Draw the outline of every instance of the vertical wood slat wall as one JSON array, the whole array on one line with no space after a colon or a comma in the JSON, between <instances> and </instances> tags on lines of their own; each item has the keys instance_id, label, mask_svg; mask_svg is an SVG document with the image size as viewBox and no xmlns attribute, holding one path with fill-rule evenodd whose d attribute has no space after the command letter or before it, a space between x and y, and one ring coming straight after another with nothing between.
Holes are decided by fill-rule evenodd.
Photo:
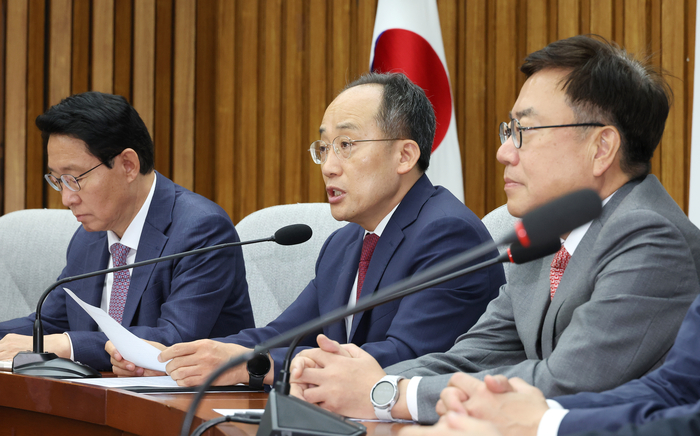
<instances>
[{"instance_id":1,"label":"vertical wood slat wall","mask_svg":"<svg viewBox=\"0 0 700 436\"><path fill-rule=\"evenodd\" d=\"M319 168L313 164L306 150L316 136L325 107L345 84L367 70L377 0L2 0L0 22L0 152L0 214L24 208L61 207L60 197L43 180L46 156L34 119L48 107L73 93L96 90L124 95L139 111L155 140L157 171L220 204L235 222L257 209L278 204L326 201ZM438 0L445 50L452 83L464 175L466 204L481 216L504 202L502 167L495 159L498 122L505 120L524 80L517 68L526 54L555 40L578 34L597 33L634 51L653 55L653 62L667 71L674 94L674 103L662 142L653 159L653 170L680 206L687 212L696 2L690 0Z\"/></svg>"}]
</instances>

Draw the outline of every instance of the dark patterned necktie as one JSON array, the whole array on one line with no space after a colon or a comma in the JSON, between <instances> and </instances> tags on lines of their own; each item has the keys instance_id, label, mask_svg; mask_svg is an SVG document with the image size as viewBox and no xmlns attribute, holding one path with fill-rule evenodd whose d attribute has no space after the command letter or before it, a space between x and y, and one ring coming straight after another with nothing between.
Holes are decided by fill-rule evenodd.
<instances>
[{"instance_id":1,"label":"dark patterned necktie","mask_svg":"<svg viewBox=\"0 0 700 436\"><path fill-rule=\"evenodd\" d=\"M119 323L121 324L122 319L130 282L130 278L129 269L124 270L113 273L113 280L109 308L109 315ZM126 265L126 259L129 252L130 248L119 243L114 243L110 248L113 260L113 266L117 267Z\"/></svg>"},{"instance_id":2,"label":"dark patterned necktie","mask_svg":"<svg viewBox=\"0 0 700 436\"><path fill-rule=\"evenodd\" d=\"M556 254L553 260L551 265L550 278L550 299L553 299L555 293L570 259L571 256L563 245L560 250Z\"/></svg>"},{"instance_id":3,"label":"dark patterned necktie","mask_svg":"<svg viewBox=\"0 0 700 436\"><path fill-rule=\"evenodd\" d=\"M369 264L379 238L377 234L370 233L364 238L361 256L359 266L357 290L356 295L356 299L359 300L364 281Z\"/></svg>"}]
</instances>

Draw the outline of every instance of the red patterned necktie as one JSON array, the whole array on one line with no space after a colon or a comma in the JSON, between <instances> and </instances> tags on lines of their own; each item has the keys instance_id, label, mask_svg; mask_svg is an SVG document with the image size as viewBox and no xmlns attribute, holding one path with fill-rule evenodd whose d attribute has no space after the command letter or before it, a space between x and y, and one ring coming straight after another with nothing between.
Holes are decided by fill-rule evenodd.
<instances>
[{"instance_id":1,"label":"red patterned necktie","mask_svg":"<svg viewBox=\"0 0 700 436\"><path fill-rule=\"evenodd\" d=\"M356 299L359 300L365 277L372 255L378 242L379 236L373 233L370 233L365 236L363 244L359 266L357 290L356 295Z\"/></svg>"},{"instance_id":2,"label":"red patterned necktie","mask_svg":"<svg viewBox=\"0 0 700 436\"><path fill-rule=\"evenodd\" d=\"M130 282L130 278L129 269L124 270L113 273L113 280L109 306L109 315L119 323L121 324L122 319ZM117 267L126 265L126 259L129 252L130 248L119 243L114 243L110 248L113 260L113 266Z\"/></svg>"},{"instance_id":3,"label":"red patterned necktie","mask_svg":"<svg viewBox=\"0 0 700 436\"><path fill-rule=\"evenodd\" d=\"M570 259L571 256L563 245L560 250L556 254L553 260L551 265L550 278L550 299L553 299L555 293Z\"/></svg>"}]
</instances>

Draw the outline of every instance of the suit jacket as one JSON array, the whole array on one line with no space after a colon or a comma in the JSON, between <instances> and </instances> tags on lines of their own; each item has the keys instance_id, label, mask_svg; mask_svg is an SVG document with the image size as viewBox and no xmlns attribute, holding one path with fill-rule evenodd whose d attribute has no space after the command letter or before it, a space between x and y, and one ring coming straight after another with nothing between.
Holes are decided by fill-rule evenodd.
<instances>
[{"instance_id":1,"label":"suit jacket","mask_svg":"<svg viewBox=\"0 0 700 436\"><path fill-rule=\"evenodd\" d=\"M564 418L559 428L559 434L568 434L586 430L616 430L627 424L643 424L661 419L695 414L696 424L700 410L700 334L700 296L691 306L682 324L675 342L665 362L661 367L640 379L632 381L612 390L598 394L592 393L582 393L570 396L554 398L564 407L571 410Z\"/></svg>"},{"instance_id":2,"label":"suit jacket","mask_svg":"<svg viewBox=\"0 0 700 436\"><path fill-rule=\"evenodd\" d=\"M577 433L578 436L657 436L661 435L668 436L695 436L700 434L700 414L697 410L690 415L661 419L644 425L630 424L614 431L591 431L583 433Z\"/></svg>"},{"instance_id":3,"label":"suit jacket","mask_svg":"<svg viewBox=\"0 0 700 436\"><path fill-rule=\"evenodd\" d=\"M495 265L473 274L464 276L354 316L349 341L360 346L384 366L434 351L445 350L451 346L458 332L467 330L480 316L505 280L502 267ZM360 299L369 297L372 293L491 239L484 225L468 208L443 187L434 187L424 174L405 196L389 221L378 242L368 267ZM316 275L293 303L276 319L263 328L249 329L220 340L250 347L347 304L357 272L365 230L356 224L349 224L330 235L323 246L316 264ZM341 321L323 328L323 334L341 343L348 343L345 322ZM275 367L279 369L287 348L272 350ZM305 337L298 350L316 345L316 333Z\"/></svg>"},{"instance_id":4,"label":"suit jacket","mask_svg":"<svg viewBox=\"0 0 700 436\"><path fill-rule=\"evenodd\" d=\"M577 434L580 436L656 436L662 435L667 436L695 436L700 434L700 413L696 409L692 414L683 416L663 419L642 425L631 424L614 431L593 431Z\"/></svg>"},{"instance_id":5,"label":"suit jacket","mask_svg":"<svg viewBox=\"0 0 700 436\"><path fill-rule=\"evenodd\" d=\"M229 334L254 325L241 250L237 247L187 257L133 269L122 324L139 337L169 345L180 342ZM137 251L136 262L222 243L238 241L238 236L228 215L214 203L175 184L165 177L157 173L156 189L145 221ZM100 307L105 277L104 275L65 284L55 289L43 304L42 317L45 334L69 332L75 359L99 370L110 370L109 355L103 350L107 339L89 315L63 291L64 285L89 304ZM67 265L58 279L107 268L109 257L106 232L87 232L81 226L73 236L67 251ZM0 323L0 338L9 333L31 335L35 314Z\"/></svg>"},{"instance_id":6,"label":"suit jacket","mask_svg":"<svg viewBox=\"0 0 700 436\"><path fill-rule=\"evenodd\" d=\"M619 189L605 206L600 217L593 221L571 258L552 301L549 296L549 275L552 256L511 268L508 283L471 330L459 338L454 347L446 353L430 355L387 368L388 374L400 374L408 377L424 375L418 387L419 418L422 423L436 421L435 405L451 374L460 371L482 378L487 374L503 374L509 377L517 376L538 387L548 396L609 389L641 376L660 365L670 348L686 311L700 289L700 230L693 226L653 175L627 183Z\"/></svg>"}]
</instances>

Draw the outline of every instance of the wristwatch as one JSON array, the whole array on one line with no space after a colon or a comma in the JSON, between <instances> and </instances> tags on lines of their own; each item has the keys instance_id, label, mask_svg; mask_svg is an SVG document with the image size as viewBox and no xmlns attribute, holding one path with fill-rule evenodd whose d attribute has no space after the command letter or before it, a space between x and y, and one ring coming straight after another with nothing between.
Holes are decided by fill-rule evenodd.
<instances>
[{"instance_id":1,"label":"wristwatch","mask_svg":"<svg viewBox=\"0 0 700 436\"><path fill-rule=\"evenodd\" d=\"M249 376L249 384L250 388L261 390L263 389L263 382L265 377L271 368L271 363L267 353L260 353L247 362L247 369Z\"/></svg>"},{"instance_id":2,"label":"wristwatch","mask_svg":"<svg viewBox=\"0 0 700 436\"><path fill-rule=\"evenodd\" d=\"M391 414L391 412L399 397L398 381L405 379L401 376L386 375L374 385L371 391L370 398L376 414L377 418L381 420L394 420Z\"/></svg>"}]
</instances>

